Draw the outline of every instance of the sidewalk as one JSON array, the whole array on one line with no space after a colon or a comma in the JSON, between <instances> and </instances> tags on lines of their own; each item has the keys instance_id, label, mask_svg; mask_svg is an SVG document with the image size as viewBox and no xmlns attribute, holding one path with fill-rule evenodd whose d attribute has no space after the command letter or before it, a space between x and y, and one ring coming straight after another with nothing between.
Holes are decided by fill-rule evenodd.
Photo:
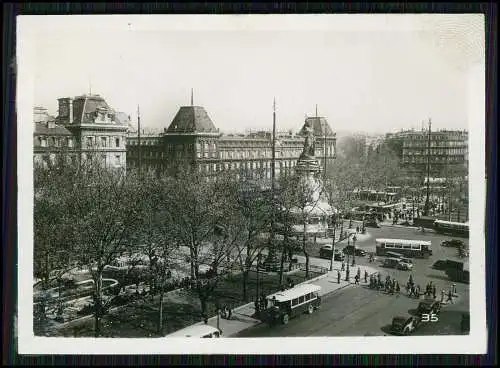
<instances>
[{"instance_id":1,"label":"sidewalk","mask_svg":"<svg viewBox=\"0 0 500 368\"><path fill-rule=\"evenodd\" d=\"M350 267L350 276L349 281L345 281L345 271L341 271L341 262L335 261L333 264L333 270L325 274L304 282L301 284L314 284L322 287L319 296L324 296L332 293L340 289L354 285L354 278L357 272L358 266ZM230 320L219 318L219 327L223 332L223 337L230 337L262 322L252 317L255 313L254 304L253 302L241 306L234 309ZM364 285L364 271L366 270L369 275L378 272L376 269L368 266L359 266L361 272L360 285ZM217 315L208 319L208 324L217 328ZM337 271L340 271L341 277L340 283L338 283L338 275ZM313 258L315 260L328 262L328 268L330 261ZM203 325L202 321L193 325Z\"/></svg>"}]
</instances>

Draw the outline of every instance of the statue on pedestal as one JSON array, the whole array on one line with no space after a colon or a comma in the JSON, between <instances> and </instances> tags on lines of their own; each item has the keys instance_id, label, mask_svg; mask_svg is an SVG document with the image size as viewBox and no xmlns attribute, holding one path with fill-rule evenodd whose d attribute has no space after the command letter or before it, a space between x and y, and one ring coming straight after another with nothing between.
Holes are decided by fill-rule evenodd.
<instances>
[{"instance_id":1,"label":"statue on pedestal","mask_svg":"<svg viewBox=\"0 0 500 368\"><path fill-rule=\"evenodd\" d=\"M315 139L313 129L309 124L306 124L305 129L305 134L306 134L305 138L303 151L301 155L303 157L310 158L314 158L315 154Z\"/></svg>"}]
</instances>

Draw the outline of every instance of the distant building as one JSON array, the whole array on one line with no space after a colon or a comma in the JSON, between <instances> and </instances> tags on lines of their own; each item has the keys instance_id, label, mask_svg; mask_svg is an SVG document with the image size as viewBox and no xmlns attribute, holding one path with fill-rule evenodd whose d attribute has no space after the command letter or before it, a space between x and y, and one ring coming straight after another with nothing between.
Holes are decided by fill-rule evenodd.
<instances>
[{"instance_id":1,"label":"distant building","mask_svg":"<svg viewBox=\"0 0 500 368\"><path fill-rule=\"evenodd\" d=\"M447 170L455 170L468 171L468 131L462 131L443 130L435 131L431 130L430 139L430 152L429 156L430 168L430 176L434 178L441 178L447 176ZM427 171L429 135L427 130L415 131L411 130L386 135L386 139L392 147L397 147L400 151L395 152L400 155L402 167L408 170L409 174L425 178Z\"/></svg>"},{"instance_id":2,"label":"distant building","mask_svg":"<svg viewBox=\"0 0 500 368\"><path fill-rule=\"evenodd\" d=\"M141 167L162 170L172 169L179 165L193 165L201 172L209 174L225 170L235 171L239 176L271 178L272 140L272 133L267 131L253 132L242 134L223 134L216 127L203 107L199 106L182 106L168 127L161 134L140 134L140 147L138 133L130 133L127 139L127 161L130 166L138 167L139 163L139 151ZM304 143L302 131L295 135L291 132L277 132L276 147L276 175L290 171L294 168L301 153ZM316 157L323 163L334 159L336 152L336 136L324 117L308 117L305 122L312 125L316 139Z\"/></svg>"},{"instance_id":3,"label":"distant building","mask_svg":"<svg viewBox=\"0 0 500 368\"><path fill-rule=\"evenodd\" d=\"M64 153L70 160L84 159L89 153L98 154L105 166L119 168L126 168L126 136L130 119L124 113L116 112L108 106L104 98L98 95L83 95L73 98L60 98L58 116L54 117L49 115L46 109L39 107L34 107L34 159L35 163L54 161L57 155Z\"/></svg>"}]
</instances>

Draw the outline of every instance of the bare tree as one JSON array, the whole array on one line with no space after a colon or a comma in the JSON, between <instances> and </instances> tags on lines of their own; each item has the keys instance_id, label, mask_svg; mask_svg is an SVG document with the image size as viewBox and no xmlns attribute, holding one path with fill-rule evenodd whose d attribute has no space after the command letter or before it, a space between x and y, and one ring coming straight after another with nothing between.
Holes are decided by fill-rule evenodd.
<instances>
[{"instance_id":1,"label":"bare tree","mask_svg":"<svg viewBox=\"0 0 500 368\"><path fill-rule=\"evenodd\" d=\"M131 174L125 176L121 170L116 171L102 165L93 155L89 154L79 167L78 172L74 179L72 196L67 211L71 216L72 225L71 240L74 244L76 260L80 266L86 268L89 272L93 281L93 299L94 333L95 337L100 336L101 318L110 304L111 300L105 300L103 292L103 272L116 258L123 254L129 249L131 240L136 230L138 215L145 194L135 176Z\"/></svg>"},{"instance_id":2,"label":"bare tree","mask_svg":"<svg viewBox=\"0 0 500 368\"><path fill-rule=\"evenodd\" d=\"M253 264L258 258L259 255L266 246L260 236L269 229L271 218L271 206L270 202L263 192L258 182L242 180L235 182L233 193L233 198L235 205L233 215L228 218L228 227L231 231L232 236L237 252L238 265L242 273L243 300L248 301L248 280L250 271Z\"/></svg>"},{"instance_id":3,"label":"bare tree","mask_svg":"<svg viewBox=\"0 0 500 368\"><path fill-rule=\"evenodd\" d=\"M172 221L171 228L174 237L180 246L189 252L188 260L189 260L192 285L198 296L201 304L202 314L206 314L207 308L207 301L217 285L218 277L213 277L209 280L203 280L203 268L213 266L219 267L228 251L222 246L213 244L216 226L225 223L228 215L232 211L227 211L231 204L226 195L228 188L228 180L223 174L210 178L187 166L183 170L179 170L176 175L169 180L170 195L168 200Z\"/></svg>"},{"instance_id":4,"label":"bare tree","mask_svg":"<svg viewBox=\"0 0 500 368\"><path fill-rule=\"evenodd\" d=\"M321 197L316 195L322 193L321 182L313 180L308 180L303 177L296 178L295 205L300 214L300 219L303 231L302 232L302 251L306 259L306 265L305 263L306 273L305 277L309 278L309 267L310 259L308 245L308 236L307 232L311 214L316 208L317 203L318 203Z\"/></svg>"},{"instance_id":5,"label":"bare tree","mask_svg":"<svg viewBox=\"0 0 500 368\"><path fill-rule=\"evenodd\" d=\"M296 243L293 239L293 227L296 217L293 213L293 209L296 203L297 176L288 175L286 176L280 176L278 180L276 197L277 213L277 225L278 233L283 236L283 240L281 244L281 256L279 276L280 286L283 282L283 278L285 262L288 257L289 262L289 271L291 271L293 253L296 248Z\"/></svg>"}]
</instances>

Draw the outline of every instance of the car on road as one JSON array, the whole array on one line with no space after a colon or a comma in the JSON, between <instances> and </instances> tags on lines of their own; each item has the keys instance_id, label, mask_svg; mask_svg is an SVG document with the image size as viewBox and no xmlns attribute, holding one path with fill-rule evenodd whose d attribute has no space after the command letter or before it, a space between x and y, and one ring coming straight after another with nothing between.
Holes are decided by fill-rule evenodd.
<instances>
[{"instance_id":1,"label":"car on road","mask_svg":"<svg viewBox=\"0 0 500 368\"><path fill-rule=\"evenodd\" d=\"M406 317L398 316L393 318L391 326L391 333L398 335L408 335L412 333L417 329L420 324L420 318L413 316Z\"/></svg>"},{"instance_id":2,"label":"car on road","mask_svg":"<svg viewBox=\"0 0 500 368\"><path fill-rule=\"evenodd\" d=\"M465 245L463 241L458 239L453 239L449 240L446 240L442 242L441 241L441 246L446 247L457 247L455 248L465 247Z\"/></svg>"},{"instance_id":3,"label":"car on road","mask_svg":"<svg viewBox=\"0 0 500 368\"><path fill-rule=\"evenodd\" d=\"M402 270L409 271L413 269L413 264L411 260L407 258L401 258L397 266L397 269Z\"/></svg>"},{"instance_id":4,"label":"car on road","mask_svg":"<svg viewBox=\"0 0 500 368\"><path fill-rule=\"evenodd\" d=\"M368 253L364 250L359 248L355 248L355 247L351 245L343 248L343 253L347 255L353 255L353 252L355 256L364 256Z\"/></svg>"},{"instance_id":5,"label":"car on road","mask_svg":"<svg viewBox=\"0 0 500 368\"><path fill-rule=\"evenodd\" d=\"M418 316L422 317L422 314L439 314L441 309L441 305L440 301L432 300L424 300L419 303L419 304L417 308L417 312Z\"/></svg>"},{"instance_id":6,"label":"car on road","mask_svg":"<svg viewBox=\"0 0 500 368\"><path fill-rule=\"evenodd\" d=\"M396 268L398 267L400 263L400 259L396 258L388 257L390 258L386 258L382 264L382 267L391 268Z\"/></svg>"},{"instance_id":7,"label":"car on road","mask_svg":"<svg viewBox=\"0 0 500 368\"><path fill-rule=\"evenodd\" d=\"M330 244L325 244L327 245L323 245L320 249L320 258L327 259L331 259L332 253L332 245ZM337 261L342 261L345 259L345 255L337 248L334 252L334 260Z\"/></svg>"}]
</instances>

